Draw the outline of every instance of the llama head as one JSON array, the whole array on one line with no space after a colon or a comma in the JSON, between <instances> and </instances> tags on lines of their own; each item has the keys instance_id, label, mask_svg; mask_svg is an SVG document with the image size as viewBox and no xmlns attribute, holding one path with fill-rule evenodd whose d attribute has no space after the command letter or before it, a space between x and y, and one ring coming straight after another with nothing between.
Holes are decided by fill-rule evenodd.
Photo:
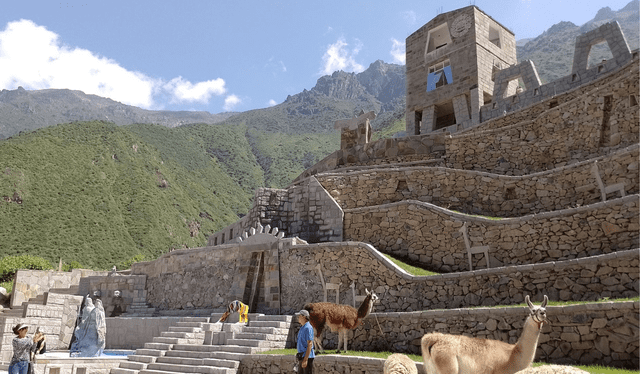
<instances>
[{"instance_id":1,"label":"llama head","mask_svg":"<svg viewBox=\"0 0 640 374\"><path fill-rule=\"evenodd\" d=\"M371 300L371 304L375 303L378 299L379 301L379 297L374 293L365 288L365 291L368 298L369 296Z\"/></svg>"},{"instance_id":2,"label":"llama head","mask_svg":"<svg viewBox=\"0 0 640 374\"><path fill-rule=\"evenodd\" d=\"M529 295L525 295L525 300L529 308L530 313L530 317L540 326L547 321L546 306L548 301L548 297L544 294L544 299L540 306L534 306L530 300Z\"/></svg>"}]
</instances>

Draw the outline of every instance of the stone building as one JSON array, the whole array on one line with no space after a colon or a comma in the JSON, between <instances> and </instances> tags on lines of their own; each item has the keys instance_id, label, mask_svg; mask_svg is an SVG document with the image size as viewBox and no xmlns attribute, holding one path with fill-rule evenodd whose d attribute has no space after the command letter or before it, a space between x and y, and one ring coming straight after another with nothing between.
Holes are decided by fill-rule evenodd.
<instances>
[{"instance_id":1,"label":"stone building","mask_svg":"<svg viewBox=\"0 0 640 374\"><path fill-rule=\"evenodd\" d=\"M469 127L480 122L480 107L491 102L494 89L494 76L497 71L516 63L515 34L475 6L469 6L464 8L441 14L433 19L409 36L406 40L406 76L407 80L406 119L407 134L417 135L443 129L453 132L459 129ZM516 92L517 81L513 80L508 86L504 95L510 95Z\"/></svg>"}]
</instances>

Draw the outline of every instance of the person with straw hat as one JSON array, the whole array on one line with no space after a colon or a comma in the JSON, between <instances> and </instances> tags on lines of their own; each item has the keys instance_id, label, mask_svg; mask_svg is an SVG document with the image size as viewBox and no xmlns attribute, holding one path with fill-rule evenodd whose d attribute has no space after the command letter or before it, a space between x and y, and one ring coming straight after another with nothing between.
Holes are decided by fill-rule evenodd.
<instances>
[{"instance_id":1,"label":"person with straw hat","mask_svg":"<svg viewBox=\"0 0 640 374\"><path fill-rule=\"evenodd\" d=\"M13 354L8 371L9 374L28 374L30 355L31 351L35 349L37 345L36 343L43 339L44 335L40 333L36 333L32 338L27 337L28 328L27 324L20 323L13 327L13 331L16 336L12 342Z\"/></svg>"}]
</instances>

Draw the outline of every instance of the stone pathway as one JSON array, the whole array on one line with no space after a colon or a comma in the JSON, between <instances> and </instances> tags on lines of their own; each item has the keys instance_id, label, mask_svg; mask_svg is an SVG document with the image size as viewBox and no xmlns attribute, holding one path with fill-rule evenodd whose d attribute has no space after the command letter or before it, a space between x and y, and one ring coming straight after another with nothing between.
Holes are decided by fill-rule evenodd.
<instances>
[{"instance_id":1,"label":"stone pathway","mask_svg":"<svg viewBox=\"0 0 640 374\"><path fill-rule=\"evenodd\" d=\"M139 349L117 368L111 370L111 374L153 374L188 373L235 374L244 355L275 349L282 349L286 347L292 316L249 314L249 324L229 323L209 323L219 319L220 314L215 314L210 317L184 317L173 327Z\"/></svg>"}]
</instances>

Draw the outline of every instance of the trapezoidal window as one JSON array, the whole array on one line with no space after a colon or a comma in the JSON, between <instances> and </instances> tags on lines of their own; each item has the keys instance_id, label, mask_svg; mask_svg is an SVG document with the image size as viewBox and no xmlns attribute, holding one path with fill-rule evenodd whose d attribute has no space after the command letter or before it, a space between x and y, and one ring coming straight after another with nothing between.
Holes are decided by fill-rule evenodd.
<instances>
[{"instance_id":1,"label":"trapezoidal window","mask_svg":"<svg viewBox=\"0 0 640 374\"><path fill-rule=\"evenodd\" d=\"M438 26L433 29L429 30L427 38L426 51L427 54L438 49L443 47L452 42L449 31L447 23L445 23Z\"/></svg>"},{"instance_id":2,"label":"trapezoidal window","mask_svg":"<svg viewBox=\"0 0 640 374\"><path fill-rule=\"evenodd\" d=\"M591 46L589 52L588 57L587 70L595 67L601 65L608 60L612 59L613 57L607 41L603 39L603 41L596 43Z\"/></svg>"},{"instance_id":3,"label":"trapezoidal window","mask_svg":"<svg viewBox=\"0 0 640 374\"><path fill-rule=\"evenodd\" d=\"M494 25L490 25L489 29L489 33L488 37L489 41L498 47L501 48L501 46L500 29Z\"/></svg>"},{"instance_id":4,"label":"trapezoidal window","mask_svg":"<svg viewBox=\"0 0 640 374\"><path fill-rule=\"evenodd\" d=\"M447 59L428 68L427 87L427 92L434 90L439 87L449 84L453 83L452 73L450 64L448 59Z\"/></svg>"},{"instance_id":5,"label":"trapezoidal window","mask_svg":"<svg viewBox=\"0 0 640 374\"><path fill-rule=\"evenodd\" d=\"M435 105L435 119L433 129L433 131L437 130L456 124L456 120L452 100L441 104Z\"/></svg>"}]
</instances>

